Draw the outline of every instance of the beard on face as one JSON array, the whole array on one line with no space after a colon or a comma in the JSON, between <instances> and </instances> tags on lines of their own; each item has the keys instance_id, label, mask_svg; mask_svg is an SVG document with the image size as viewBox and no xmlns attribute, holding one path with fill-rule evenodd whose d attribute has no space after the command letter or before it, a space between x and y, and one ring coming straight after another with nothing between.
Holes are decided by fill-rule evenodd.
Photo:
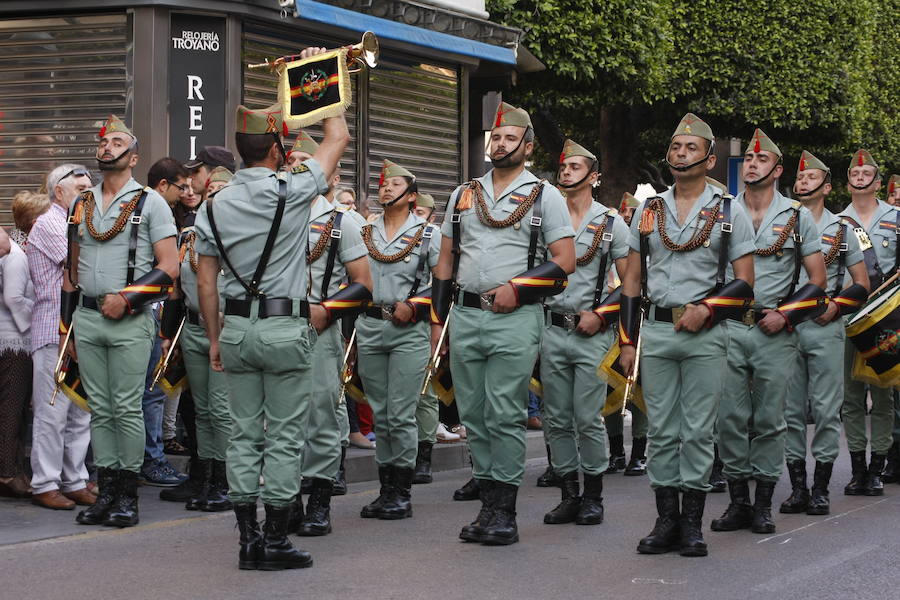
<instances>
[{"instance_id":1,"label":"beard on face","mask_svg":"<svg viewBox=\"0 0 900 600\"><path fill-rule=\"evenodd\" d=\"M525 158L524 143L514 151L499 159L491 158L491 163L494 168L516 168L524 164Z\"/></svg>"},{"instance_id":2,"label":"beard on face","mask_svg":"<svg viewBox=\"0 0 900 600\"><path fill-rule=\"evenodd\" d=\"M108 159L98 158L98 169L101 171L121 171L127 168L131 152L127 150L124 154L114 161L108 162Z\"/></svg>"}]
</instances>

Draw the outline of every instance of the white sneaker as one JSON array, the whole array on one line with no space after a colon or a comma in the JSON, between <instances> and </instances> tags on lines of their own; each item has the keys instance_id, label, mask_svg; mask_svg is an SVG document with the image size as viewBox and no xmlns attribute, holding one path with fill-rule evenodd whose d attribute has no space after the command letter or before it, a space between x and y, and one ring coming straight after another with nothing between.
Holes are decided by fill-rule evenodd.
<instances>
[{"instance_id":1,"label":"white sneaker","mask_svg":"<svg viewBox=\"0 0 900 600\"><path fill-rule=\"evenodd\" d=\"M450 432L443 423L439 423L437 427L436 434L436 438L438 442L447 443L458 441L461 439L461 436L455 433Z\"/></svg>"}]
</instances>

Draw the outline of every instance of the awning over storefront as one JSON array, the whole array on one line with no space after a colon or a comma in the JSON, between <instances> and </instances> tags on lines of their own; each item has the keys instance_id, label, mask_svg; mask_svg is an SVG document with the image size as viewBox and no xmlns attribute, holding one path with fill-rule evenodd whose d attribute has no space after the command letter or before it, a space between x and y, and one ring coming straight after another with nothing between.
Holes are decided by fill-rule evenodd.
<instances>
[{"instance_id":1,"label":"awning over storefront","mask_svg":"<svg viewBox=\"0 0 900 600\"><path fill-rule=\"evenodd\" d=\"M295 14L298 18L327 24L358 32L371 31L381 38L396 40L446 52L468 56L498 63L516 65L516 54L515 49L493 45L397 22L334 6L308 0L295 0Z\"/></svg>"}]
</instances>

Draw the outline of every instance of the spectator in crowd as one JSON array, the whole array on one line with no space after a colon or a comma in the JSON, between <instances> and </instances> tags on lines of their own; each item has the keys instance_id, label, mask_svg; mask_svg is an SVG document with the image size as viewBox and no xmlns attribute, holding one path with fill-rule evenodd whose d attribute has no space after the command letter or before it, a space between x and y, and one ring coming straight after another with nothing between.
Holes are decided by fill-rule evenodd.
<instances>
[{"instance_id":1,"label":"spectator in crowd","mask_svg":"<svg viewBox=\"0 0 900 600\"><path fill-rule=\"evenodd\" d=\"M183 212L179 210L178 202L181 196L187 192L191 187L190 175L188 169L184 167L180 161L170 157L166 157L155 162L148 171L148 186L154 189L164 198L175 214L176 226L180 229L182 225L179 217L183 218Z\"/></svg>"},{"instance_id":2,"label":"spectator in crowd","mask_svg":"<svg viewBox=\"0 0 900 600\"><path fill-rule=\"evenodd\" d=\"M234 173L236 169L236 163L233 153L225 147L217 146L204 146L197 154L195 158L186 162L184 166L189 172L194 193L200 198L206 189L206 184L213 170L218 166L222 166Z\"/></svg>"},{"instance_id":3,"label":"spectator in crowd","mask_svg":"<svg viewBox=\"0 0 900 600\"><path fill-rule=\"evenodd\" d=\"M25 251L12 239L9 243L9 252L0 259L0 280L2 284L2 298L0 302L0 484L8 495L27 496L30 492L25 471L25 454L22 438L31 390L30 328L34 298ZM46 208L46 203L42 196L29 192L20 192L13 200L14 219L18 228L27 234L41 207Z\"/></svg>"},{"instance_id":4,"label":"spectator in crowd","mask_svg":"<svg viewBox=\"0 0 900 600\"><path fill-rule=\"evenodd\" d=\"M68 255L67 232L67 216L72 203L81 192L90 188L92 184L88 169L78 164L63 164L52 170L45 179L50 208L38 217L30 231L26 252L31 279L34 287L35 299L31 322L31 355L33 366L32 384L33 438L31 455L33 502L42 507L60 510L73 509L76 504L91 505L95 502L94 485L89 488L85 459L90 440L90 414L77 407L63 394L57 394L53 406L50 401L55 389L54 371L58 353L60 297L64 265Z\"/></svg>"},{"instance_id":5,"label":"spectator in crowd","mask_svg":"<svg viewBox=\"0 0 900 600\"><path fill-rule=\"evenodd\" d=\"M351 188L341 187L335 191L335 200L336 202L345 206L352 210L358 210L355 192Z\"/></svg>"}]
</instances>

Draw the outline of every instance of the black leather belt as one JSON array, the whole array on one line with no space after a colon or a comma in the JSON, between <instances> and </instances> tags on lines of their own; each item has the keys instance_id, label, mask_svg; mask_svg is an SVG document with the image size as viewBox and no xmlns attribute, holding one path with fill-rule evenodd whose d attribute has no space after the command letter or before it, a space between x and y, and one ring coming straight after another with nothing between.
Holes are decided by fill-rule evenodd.
<instances>
[{"instance_id":1,"label":"black leather belt","mask_svg":"<svg viewBox=\"0 0 900 600\"><path fill-rule=\"evenodd\" d=\"M194 325L199 326L201 318L199 313L189 308L186 308L186 319L188 323Z\"/></svg>"},{"instance_id":2,"label":"black leather belt","mask_svg":"<svg viewBox=\"0 0 900 600\"><path fill-rule=\"evenodd\" d=\"M285 316L291 316L295 313L293 309L294 303L294 299L288 298L267 298L259 300L258 318L262 319L270 317ZM225 301L225 309L224 314L249 318L251 314L252 299L239 299L227 298ZM305 299L299 302L299 313L297 316L309 318L309 304Z\"/></svg>"},{"instance_id":3,"label":"black leather belt","mask_svg":"<svg viewBox=\"0 0 900 600\"><path fill-rule=\"evenodd\" d=\"M99 303L95 297L82 296L80 300L81 306L88 309L96 311L100 311Z\"/></svg>"},{"instance_id":4,"label":"black leather belt","mask_svg":"<svg viewBox=\"0 0 900 600\"><path fill-rule=\"evenodd\" d=\"M653 320L663 322L672 323L676 323L684 313L685 307L666 308L657 306L652 306L650 310L650 315ZM727 318L733 320L749 325L754 325L760 321L765 316L762 312L751 309L746 309L739 314L741 315L729 316Z\"/></svg>"},{"instance_id":5,"label":"black leather belt","mask_svg":"<svg viewBox=\"0 0 900 600\"><path fill-rule=\"evenodd\" d=\"M560 313L549 311L550 321L553 326L558 326L570 331L575 330L580 321L580 315L573 313Z\"/></svg>"},{"instance_id":6,"label":"black leather belt","mask_svg":"<svg viewBox=\"0 0 900 600\"><path fill-rule=\"evenodd\" d=\"M460 291L461 304L465 307L476 308L487 311L492 311L494 295L484 294L478 294L464 291Z\"/></svg>"},{"instance_id":7,"label":"black leather belt","mask_svg":"<svg viewBox=\"0 0 900 600\"><path fill-rule=\"evenodd\" d=\"M364 314L369 317L381 320L388 321L393 320L394 309L394 305L371 305L365 309Z\"/></svg>"}]
</instances>

